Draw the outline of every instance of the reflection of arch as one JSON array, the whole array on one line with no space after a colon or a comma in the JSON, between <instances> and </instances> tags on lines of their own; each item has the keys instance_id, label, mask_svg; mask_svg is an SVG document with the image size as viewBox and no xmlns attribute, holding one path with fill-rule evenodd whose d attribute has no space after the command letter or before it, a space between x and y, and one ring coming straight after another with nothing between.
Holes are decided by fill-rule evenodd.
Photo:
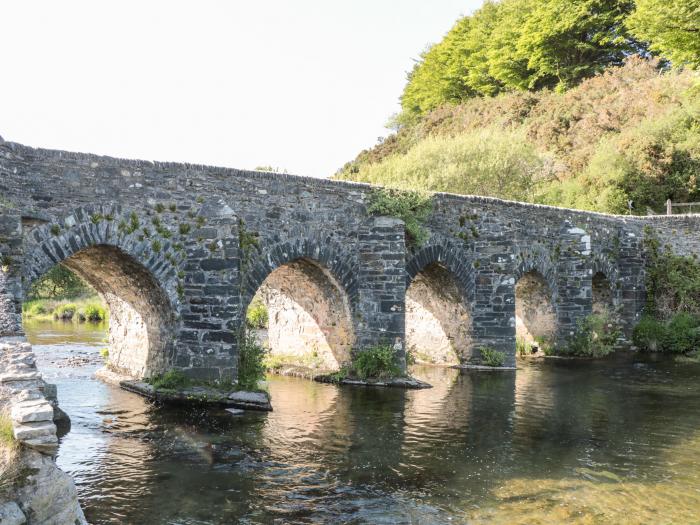
<instances>
[{"instance_id":1,"label":"reflection of arch","mask_svg":"<svg viewBox=\"0 0 700 525\"><path fill-rule=\"evenodd\" d=\"M431 245L420 249L407 264L407 276L405 328L406 347L414 356L418 362L455 365L469 359L472 349L471 300L473 296L474 284L472 266L464 264L460 256L463 252L459 251L448 243Z\"/></svg>"},{"instance_id":2,"label":"reflection of arch","mask_svg":"<svg viewBox=\"0 0 700 525\"><path fill-rule=\"evenodd\" d=\"M63 264L89 283L106 301L110 309L110 366L130 375L140 377L165 371L171 356L175 334L175 313L178 307L177 290L177 270L174 264L179 255L169 252L170 244L167 239L151 240L141 239L136 228L124 228L137 214L125 212L118 208L79 208L60 223L46 224L36 228L27 236L23 270L23 286L26 293L33 281L57 264Z\"/></svg>"},{"instance_id":3,"label":"reflection of arch","mask_svg":"<svg viewBox=\"0 0 700 525\"><path fill-rule=\"evenodd\" d=\"M314 239L301 239L272 246L264 250L245 273L243 307L245 312L254 294L267 306L269 317L267 334L257 333L269 343L271 354L288 363L323 368L337 368L349 360L356 332L352 313L356 303L357 287L354 280L356 276L349 258L341 256L340 247L321 243Z\"/></svg>"}]
</instances>

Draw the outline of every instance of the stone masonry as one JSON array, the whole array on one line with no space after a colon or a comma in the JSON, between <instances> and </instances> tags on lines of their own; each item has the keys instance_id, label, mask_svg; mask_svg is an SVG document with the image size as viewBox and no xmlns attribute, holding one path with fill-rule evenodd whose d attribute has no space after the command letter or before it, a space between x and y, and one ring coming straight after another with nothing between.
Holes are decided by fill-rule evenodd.
<instances>
[{"instance_id":1,"label":"stone masonry","mask_svg":"<svg viewBox=\"0 0 700 525\"><path fill-rule=\"evenodd\" d=\"M193 377L209 379L236 379L239 339L247 306L272 272L303 262L343 293L336 311L346 311L347 341L353 341L352 353L383 342L392 345L403 363L407 320L426 318L439 323L451 311L460 326L444 326L460 364L480 363L480 348L489 347L506 352L508 366L515 363L516 285L523 276L535 273L543 278L553 307L555 344L564 344L582 318L592 312L594 275L601 274L610 287L609 299L620 314L628 334L644 307L644 237L652 230L678 253L696 253L700 249L699 218L614 216L479 197L435 194L432 213L424 225L430 236L420 247L407 242L401 220L368 215L367 205L374 188L361 184L194 165L125 160L86 154L36 149L0 140L0 256L3 270L0 285L0 331L19 332L19 310L23 295L33 281L59 262L85 278L104 296L112 311L110 331L110 367L139 379L177 367ZM418 276L425 296L436 269L452 283L441 300L407 296L407 290ZM448 296L461 304L427 316L412 310L421 304L436 310Z\"/></svg>"}]
</instances>

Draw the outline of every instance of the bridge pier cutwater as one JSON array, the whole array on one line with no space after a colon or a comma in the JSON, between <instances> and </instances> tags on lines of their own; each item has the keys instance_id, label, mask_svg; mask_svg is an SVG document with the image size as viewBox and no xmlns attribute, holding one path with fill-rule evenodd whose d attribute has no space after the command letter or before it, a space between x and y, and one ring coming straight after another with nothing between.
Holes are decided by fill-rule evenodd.
<instances>
[{"instance_id":1,"label":"bridge pier cutwater","mask_svg":"<svg viewBox=\"0 0 700 525\"><path fill-rule=\"evenodd\" d=\"M407 240L402 220L369 215L366 205L375 189L369 185L195 165L125 160L86 154L37 149L0 141L0 327L3 333L21 333L21 301L32 282L56 264L64 264L94 286L110 306L110 367L126 375L143 379L176 368L193 378L208 380L236 380L238 361L238 336L245 322L245 311L258 290L273 290L281 307L270 314L280 340L292 335L339 353L336 362L378 344L391 344L404 367L407 348L420 357L450 364L479 364L483 347L506 352L506 366L514 367L516 324L524 325L531 334L549 333L554 344L564 345L582 319L604 302L618 311L628 337L645 304L644 236L654 233L678 253L694 253L700 245L698 216L624 217L505 201L492 198L435 194L431 214L423 225L428 238L418 247ZM290 318L283 304L293 304L301 312ZM306 318L297 331L291 321ZM308 334L315 325L319 334Z\"/></svg>"}]
</instances>

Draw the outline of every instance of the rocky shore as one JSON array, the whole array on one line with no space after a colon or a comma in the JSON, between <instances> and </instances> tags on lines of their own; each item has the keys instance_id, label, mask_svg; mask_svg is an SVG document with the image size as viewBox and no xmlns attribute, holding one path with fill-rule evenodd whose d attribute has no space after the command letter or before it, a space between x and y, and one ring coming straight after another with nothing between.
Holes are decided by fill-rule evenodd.
<instances>
[{"instance_id":1,"label":"rocky shore","mask_svg":"<svg viewBox=\"0 0 700 525\"><path fill-rule=\"evenodd\" d=\"M67 419L57 405L55 386L46 383L37 369L32 348L22 337L0 337L0 413L9 417L17 451L0 492L0 524L5 525L78 525L87 524L78 500L76 488L71 477L57 467L54 460L58 445L56 422Z\"/></svg>"}]
</instances>

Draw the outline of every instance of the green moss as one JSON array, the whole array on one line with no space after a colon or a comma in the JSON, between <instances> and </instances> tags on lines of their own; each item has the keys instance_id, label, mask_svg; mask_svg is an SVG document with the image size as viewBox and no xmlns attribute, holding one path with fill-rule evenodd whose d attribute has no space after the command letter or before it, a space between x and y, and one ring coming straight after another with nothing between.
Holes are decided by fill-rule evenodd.
<instances>
[{"instance_id":1,"label":"green moss","mask_svg":"<svg viewBox=\"0 0 700 525\"><path fill-rule=\"evenodd\" d=\"M186 223L180 223L178 226L178 230L181 235L186 235L190 232L191 228L190 224Z\"/></svg>"},{"instance_id":2,"label":"green moss","mask_svg":"<svg viewBox=\"0 0 700 525\"><path fill-rule=\"evenodd\" d=\"M50 228L50 233L55 236L58 236L60 233L61 229L59 225L57 224L52 224Z\"/></svg>"},{"instance_id":3,"label":"green moss","mask_svg":"<svg viewBox=\"0 0 700 525\"><path fill-rule=\"evenodd\" d=\"M103 215L99 213L96 213L90 216L90 221L94 224L96 225L100 223L104 218L104 216Z\"/></svg>"},{"instance_id":4,"label":"green moss","mask_svg":"<svg viewBox=\"0 0 700 525\"><path fill-rule=\"evenodd\" d=\"M165 210L165 206L161 203L157 203L154 208L157 213L161 213Z\"/></svg>"},{"instance_id":5,"label":"green moss","mask_svg":"<svg viewBox=\"0 0 700 525\"><path fill-rule=\"evenodd\" d=\"M151 243L151 247L154 252L158 253L162 250L162 246L161 242L157 239L154 239Z\"/></svg>"}]
</instances>

